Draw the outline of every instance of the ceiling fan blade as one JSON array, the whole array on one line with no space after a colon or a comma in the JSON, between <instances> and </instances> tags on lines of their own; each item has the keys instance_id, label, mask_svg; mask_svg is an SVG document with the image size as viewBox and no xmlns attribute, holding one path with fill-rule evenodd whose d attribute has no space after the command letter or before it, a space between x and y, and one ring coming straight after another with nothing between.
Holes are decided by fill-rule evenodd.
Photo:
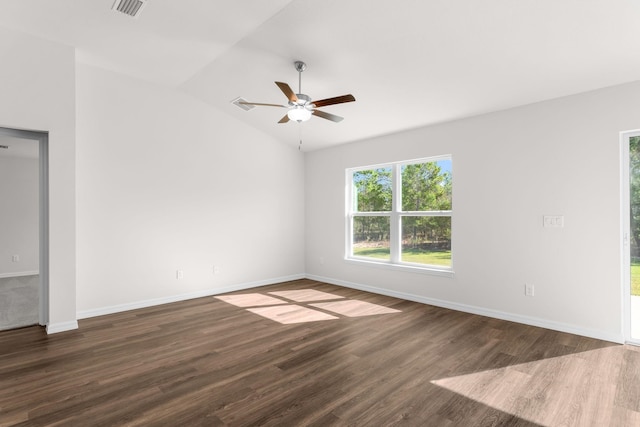
<instances>
[{"instance_id":1,"label":"ceiling fan blade","mask_svg":"<svg viewBox=\"0 0 640 427\"><path fill-rule=\"evenodd\" d=\"M287 114L277 123L287 123L289 120L289 118Z\"/></svg>"},{"instance_id":2,"label":"ceiling fan blade","mask_svg":"<svg viewBox=\"0 0 640 427\"><path fill-rule=\"evenodd\" d=\"M277 107L288 108L287 106L276 104L265 103L261 103L249 102L239 101L238 104L246 105L261 106L270 106Z\"/></svg>"},{"instance_id":3,"label":"ceiling fan blade","mask_svg":"<svg viewBox=\"0 0 640 427\"><path fill-rule=\"evenodd\" d=\"M331 105L355 101L355 99L353 95L350 94L326 99L316 101L312 101L312 105L313 104L317 107L321 107Z\"/></svg>"},{"instance_id":4,"label":"ceiling fan blade","mask_svg":"<svg viewBox=\"0 0 640 427\"><path fill-rule=\"evenodd\" d=\"M317 110L313 110L312 114L319 117L335 122L339 122L343 120L344 118L333 114L322 111Z\"/></svg>"},{"instance_id":5,"label":"ceiling fan blade","mask_svg":"<svg viewBox=\"0 0 640 427\"><path fill-rule=\"evenodd\" d=\"M276 84L281 90L289 100L289 101L294 103L298 101L298 99L295 93L294 92L287 83L279 82L275 82Z\"/></svg>"}]
</instances>

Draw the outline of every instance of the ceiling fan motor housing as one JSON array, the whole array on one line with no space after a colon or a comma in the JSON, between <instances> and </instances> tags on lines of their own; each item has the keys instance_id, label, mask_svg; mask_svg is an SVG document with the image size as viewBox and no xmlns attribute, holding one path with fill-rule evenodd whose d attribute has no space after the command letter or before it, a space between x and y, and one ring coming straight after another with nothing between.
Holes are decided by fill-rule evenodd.
<instances>
[{"instance_id":1,"label":"ceiling fan motor housing","mask_svg":"<svg viewBox=\"0 0 640 427\"><path fill-rule=\"evenodd\" d=\"M296 94L297 100L296 102L290 101L289 100L289 105L293 106L296 105L300 105L304 106L310 103L311 99L308 95L304 94Z\"/></svg>"}]
</instances>

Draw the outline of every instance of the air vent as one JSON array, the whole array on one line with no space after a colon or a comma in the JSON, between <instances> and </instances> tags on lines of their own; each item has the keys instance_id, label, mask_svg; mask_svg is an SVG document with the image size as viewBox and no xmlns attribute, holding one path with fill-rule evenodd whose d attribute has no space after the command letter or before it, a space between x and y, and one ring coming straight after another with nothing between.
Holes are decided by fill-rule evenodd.
<instances>
[{"instance_id":1,"label":"air vent","mask_svg":"<svg viewBox=\"0 0 640 427\"><path fill-rule=\"evenodd\" d=\"M114 4L112 8L114 10L122 13L133 18L138 18L144 8L149 0L115 0Z\"/></svg>"},{"instance_id":2,"label":"air vent","mask_svg":"<svg viewBox=\"0 0 640 427\"><path fill-rule=\"evenodd\" d=\"M256 107L252 105L243 104L240 104L240 102L247 102L246 100L241 97L239 97L230 102L235 105L241 109L245 111L249 111Z\"/></svg>"}]
</instances>

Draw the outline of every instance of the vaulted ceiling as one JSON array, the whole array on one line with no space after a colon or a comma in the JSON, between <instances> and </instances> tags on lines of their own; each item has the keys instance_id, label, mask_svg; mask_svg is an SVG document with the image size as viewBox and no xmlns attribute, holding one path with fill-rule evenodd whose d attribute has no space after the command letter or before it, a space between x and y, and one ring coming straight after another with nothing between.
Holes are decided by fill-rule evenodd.
<instances>
[{"instance_id":1,"label":"vaulted ceiling","mask_svg":"<svg viewBox=\"0 0 640 427\"><path fill-rule=\"evenodd\" d=\"M179 89L285 142L296 146L301 132L306 150L319 149L337 144L494 111L640 79L640 2L628 0L404 0L396 2L375 0L150 0L137 20L112 11L113 0L1 0L0 5L0 25L76 47L79 61ZM352 93L358 101L323 108L346 119L338 124L314 116L309 122L277 124L285 109L260 107L245 112L230 102L240 96L254 102L286 103L285 97L273 81L284 81L297 91L298 77L293 61L304 60L309 68L302 74L302 92L316 99Z\"/></svg>"}]
</instances>

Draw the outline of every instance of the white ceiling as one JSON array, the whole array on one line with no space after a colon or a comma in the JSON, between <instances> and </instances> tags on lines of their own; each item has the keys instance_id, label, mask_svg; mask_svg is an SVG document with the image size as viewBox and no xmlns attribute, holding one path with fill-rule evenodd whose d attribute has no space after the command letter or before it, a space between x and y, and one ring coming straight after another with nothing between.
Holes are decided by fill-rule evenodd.
<instances>
[{"instance_id":1,"label":"white ceiling","mask_svg":"<svg viewBox=\"0 0 640 427\"><path fill-rule=\"evenodd\" d=\"M0 25L77 47L78 60L183 90L242 121L292 145L297 145L301 129L304 150L318 149L342 143L517 106L640 79L640 1L630 0L397 0L150 0L139 19L132 19L110 10L114 0L1 0L0 5ZM307 123L277 123L287 110L261 106L246 113L229 102L239 96L254 102L285 103L286 99L273 81L285 81L297 92L297 75L292 62L299 59L309 64L303 75L302 91L316 99L352 93L358 101L322 109L345 117L344 121L336 123L314 117Z\"/></svg>"}]
</instances>

